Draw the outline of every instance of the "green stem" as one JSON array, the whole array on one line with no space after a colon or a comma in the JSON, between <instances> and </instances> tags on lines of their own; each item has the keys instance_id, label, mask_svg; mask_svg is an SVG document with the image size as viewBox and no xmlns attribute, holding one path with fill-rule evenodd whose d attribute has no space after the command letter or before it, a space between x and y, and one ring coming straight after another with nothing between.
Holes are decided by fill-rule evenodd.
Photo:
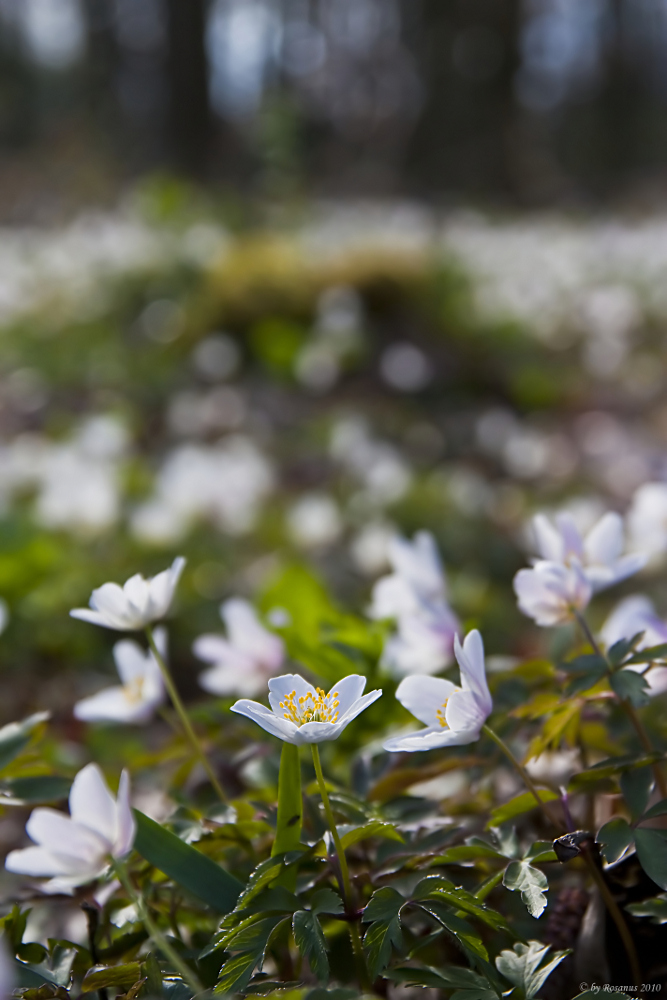
<instances>
[{"instance_id":1,"label":"green stem","mask_svg":"<svg viewBox=\"0 0 667 1000\"><path fill-rule=\"evenodd\" d=\"M151 916L148 908L141 894L135 891L126 868L122 862L116 859L113 864L113 868L122 884L135 906L149 936L185 982L196 995L204 992L203 987L196 976L169 943Z\"/></svg>"},{"instance_id":2,"label":"green stem","mask_svg":"<svg viewBox=\"0 0 667 1000\"><path fill-rule=\"evenodd\" d=\"M485 900L491 891L501 882L504 875L504 870L500 870L485 880L474 894L477 899L481 901Z\"/></svg>"},{"instance_id":3,"label":"green stem","mask_svg":"<svg viewBox=\"0 0 667 1000\"><path fill-rule=\"evenodd\" d=\"M636 732L642 747L645 752L650 755L655 752L654 748L640 718L631 702L616 695L617 700L622 707ZM607 665L607 674L611 676L611 665L608 658L601 648L593 635L585 618L580 612L576 611L575 616L585 636L595 653L603 659ZM667 798L667 780L658 762L654 762L652 768L662 799Z\"/></svg>"},{"instance_id":4,"label":"green stem","mask_svg":"<svg viewBox=\"0 0 667 1000\"><path fill-rule=\"evenodd\" d=\"M507 745L486 723L482 728L484 733L491 738L506 756L522 779L524 783L535 799L537 804L547 820L554 828L558 829L559 825L545 802L541 797L537 788L526 770L517 759Z\"/></svg>"},{"instance_id":5,"label":"green stem","mask_svg":"<svg viewBox=\"0 0 667 1000\"><path fill-rule=\"evenodd\" d=\"M352 890L348 867L343 846L338 833L325 782L318 747L314 742L311 746L314 765L319 788L325 813L335 846L340 874L339 882L346 912L350 915L354 913L352 902ZM348 924L352 947L359 973L362 988L370 988L369 979L357 920L350 920Z\"/></svg>"},{"instance_id":6,"label":"green stem","mask_svg":"<svg viewBox=\"0 0 667 1000\"><path fill-rule=\"evenodd\" d=\"M147 625L145 632L150 648L161 672L168 694L180 719L186 734L196 755L203 766L220 800L226 804L227 799L223 790L193 728L167 665L156 645L151 627Z\"/></svg>"}]
</instances>

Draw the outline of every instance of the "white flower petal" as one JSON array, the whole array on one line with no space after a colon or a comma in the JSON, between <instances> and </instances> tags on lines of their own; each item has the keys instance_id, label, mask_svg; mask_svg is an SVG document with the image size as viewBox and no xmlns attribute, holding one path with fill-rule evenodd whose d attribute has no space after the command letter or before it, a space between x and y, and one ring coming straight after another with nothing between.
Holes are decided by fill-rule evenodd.
<instances>
[{"instance_id":1,"label":"white flower petal","mask_svg":"<svg viewBox=\"0 0 667 1000\"><path fill-rule=\"evenodd\" d=\"M400 683L396 692L396 696L399 701L409 712L426 725L430 727L435 727L439 725L436 713L438 709L442 710L446 702L458 688L450 680L421 675L413 675L406 678Z\"/></svg>"},{"instance_id":2,"label":"white flower petal","mask_svg":"<svg viewBox=\"0 0 667 1000\"><path fill-rule=\"evenodd\" d=\"M445 718L450 729L455 733L466 732L475 732L479 736L479 732L487 717L487 713L481 707L472 692L462 690L453 693L448 701L445 712Z\"/></svg>"},{"instance_id":3,"label":"white flower petal","mask_svg":"<svg viewBox=\"0 0 667 1000\"><path fill-rule=\"evenodd\" d=\"M345 677L332 686L330 694L336 693L336 699L339 703L337 710L340 719L348 712L353 705L362 696L366 683L366 678L361 675L353 674Z\"/></svg>"},{"instance_id":4,"label":"white flower petal","mask_svg":"<svg viewBox=\"0 0 667 1000\"><path fill-rule=\"evenodd\" d=\"M223 697L233 695L250 696L262 694L266 687L266 678L263 672L249 666L244 669L240 669L232 664L224 664L220 663L200 673L198 677L198 683L203 689L216 696Z\"/></svg>"},{"instance_id":5,"label":"white flower petal","mask_svg":"<svg viewBox=\"0 0 667 1000\"><path fill-rule=\"evenodd\" d=\"M455 637L455 654L461 670L461 685L464 691L469 690L473 695L475 700L486 717L492 712L492 701L487 682L483 641L481 635L478 630L472 630L464 639L463 646L459 641L458 636Z\"/></svg>"},{"instance_id":6,"label":"white flower petal","mask_svg":"<svg viewBox=\"0 0 667 1000\"><path fill-rule=\"evenodd\" d=\"M544 514L538 514L533 519L532 523L536 544L536 550L542 559L555 562L562 562L564 558L564 547L561 535Z\"/></svg>"},{"instance_id":7,"label":"white flower petal","mask_svg":"<svg viewBox=\"0 0 667 1000\"><path fill-rule=\"evenodd\" d=\"M76 822L64 814L52 809L40 807L33 811L26 825L26 833L38 845L61 857L63 866L69 864L69 871L76 871L78 867L93 865L110 851L111 842L89 827Z\"/></svg>"},{"instance_id":8,"label":"white flower petal","mask_svg":"<svg viewBox=\"0 0 667 1000\"><path fill-rule=\"evenodd\" d=\"M262 625L253 606L248 602L238 598L233 598L223 603L220 612L227 629L228 638L233 647L245 654L252 660L264 666L267 670L272 672L279 669L284 659L284 645L280 637L275 635Z\"/></svg>"},{"instance_id":9,"label":"white flower petal","mask_svg":"<svg viewBox=\"0 0 667 1000\"><path fill-rule=\"evenodd\" d=\"M355 703L350 706L343 716L339 718L336 724L341 730L357 717L363 711L371 704L377 700L382 694L382 689L376 689L357 699Z\"/></svg>"},{"instance_id":10,"label":"white flower petal","mask_svg":"<svg viewBox=\"0 0 667 1000\"><path fill-rule=\"evenodd\" d=\"M119 620L115 620L115 624L110 624L109 618L96 610L82 608L84 609L74 609L69 612L71 617L103 627L110 628L122 631L126 630L126 625Z\"/></svg>"},{"instance_id":11,"label":"white flower petal","mask_svg":"<svg viewBox=\"0 0 667 1000\"><path fill-rule=\"evenodd\" d=\"M97 832L111 848L117 836L117 817L116 802L107 785L99 765L92 763L87 765L76 775L70 791L69 799L70 813L73 821Z\"/></svg>"},{"instance_id":12,"label":"white flower petal","mask_svg":"<svg viewBox=\"0 0 667 1000\"><path fill-rule=\"evenodd\" d=\"M128 697L125 688L121 686L113 686L81 700L73 706L73 715L79 720L88 722L105 721L123 723L138 723L143 722L150 718L154 710L154 704L146 701L131 701Z\"/></svg>"},{"instance_id":13,"label":"white flower petal","mask_svg":"<svg viewBox=\"0 0 667 1000\"><path fill-rule=\"evenodd\" d=\"M255 722L272 735L291 743L297 743L298 727L283 718L279 718L267 708L259 703L246 699L238 700L231 708L231 711L245 716Z\"/></svg>"},{"instance_id":14,"label":"white flower petal","mask_svg":"<svg viewBox=\"0 0 667 1000\"><path fill-rule=\"evenodd\" d=\"M618 513L608 511L589 531L584 541L584 554L587 563L611 566L621 555L624 543L624 531L622 519Z\"/></svg>"},{"instance_id":15,"label":"white flower petal","mask_svg":"<svg viewBox=\"0 0 667 1000\"><path fill-rule=\"evenodd\" d=\"M298 745L317 743L335 739L343 727L338 722L337 724L326 722L309 722L300 727L296 727L293 741Z\"/></svg>"},{"instance_id":16,"label":"white flower petal","mask_svg":"<svg viewBox=\"0 0 667 1000\"><path fill-rule=\"evenodd\" d=\"M136 833L136 823L130 805L130 784L128 771L124 769L121 774L119 785L116 805L117 823L117 833L112 852L115 858L123 857L132 849Z\"/></svg>"},{"instance_id":17,"label":"white flower petal","mask_svg":"<svg viewBox=\"0 0 667 1000\"><path fill-rule=\"evenodd\" d=\"M453 731L449 729L432 727L424 729L413 734L391 738L385 741L383 745L384 749L391 752L412 752L425 751L449 746L464 745L477 739L478 732Z\"/></svg>"},{"instance_id":18,"label":"white flower petal","mask_svg":"<svg viewBox=\"0 0 667 1000\"><path fill-rule=\"evenodd\" d=\"M69 868L60 858L56 858L47 848L38 846L10 851L4 861L6 871L38 877L51 877L55 875L69 873Z\"/></svg>"}]
</instances>

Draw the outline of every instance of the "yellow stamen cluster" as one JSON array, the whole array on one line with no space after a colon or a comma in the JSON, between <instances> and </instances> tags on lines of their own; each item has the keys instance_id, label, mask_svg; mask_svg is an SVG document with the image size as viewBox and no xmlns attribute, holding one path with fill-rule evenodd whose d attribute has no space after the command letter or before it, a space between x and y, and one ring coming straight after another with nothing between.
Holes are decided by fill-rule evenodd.
<instances>
[{"instance_id":1,"label":"yellow stamen cluster","mask_svg":"<svg viewBox=\"0 0 667 1000\"><path fill-rule=\"evenodd\" d=\"M125 685L123 689L125 696L130 703L138 703L142 701L143 695L144 677L136 677L129 683Z\"/></svg>"},{"instance_id":2,"label":"yellow stamen cluster","mask_svg":"<svg viewBox=\"0 0 667 1000\"><path fill-rule=\"evenodd\" d=\"M297 700L295 689L286 696L284 701L280 701L280 706L284 710L284 718L300 727L309 722L322 722L335 723L338 719L339 714L337 710L339 706L338 692L334 691L327 694L320 688L316 688L316 695L309 692L304 696L300 696Z\"/></svg>"},{"instance_id":3,"label":"yellow stamen cluster","mask_svg":"<svg viewBox=\"0 0 667 1000\"><path fill-rule=\"evenodd\" d=\"M442 728L448 728L448 724L445 717L445 712L448 701L446 698L440 709L439 707L436 711L436 716Z\"/></svg>"}]
</instances>

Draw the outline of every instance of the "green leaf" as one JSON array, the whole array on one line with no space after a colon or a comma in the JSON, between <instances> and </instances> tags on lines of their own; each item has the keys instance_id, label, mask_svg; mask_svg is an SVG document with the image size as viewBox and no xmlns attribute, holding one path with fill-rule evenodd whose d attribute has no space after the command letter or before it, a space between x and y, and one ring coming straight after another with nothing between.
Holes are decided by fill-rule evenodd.
<instances>
[{"instance_id":1,"label":"green leaf","mask_svg":"<svg viewBox=\"0 0 667 1000\"><path fill-rule=\"evenodd\" d=\"M650 819L667 814L667 799L662 799L643 814L642 821L645 820Z\"/></svg>"},{"instance_id":2,"label":"green leaf","mask_svg":"<svg viewBox=\"0 0 667 1000\"><path fill-rule=\"evenodd\" d=\"M243 991L248 983L259 960L257 954L253 952L246 952L239 955L234 956L226 961L220 970L218 981L214 989L214 994L225 994Z\"/></svg>"},{"instance_id":3,"label":"green leaf","mask_svg":"<svg viewBox=\"0 0 667 1000\"><path fill-rule=\"evenodd\" d=\"M612 791L616 788L614 782L624 771L630 771L650 765L663 759L663 755L657 752L650 754L645 753L607 758L585 770L574 775L568 785L568 792L574 794L580 792L589 793L596 790L608 790Z\"/></svg>"},{"instance_id":4,"label":"green leaf","mask_svg":"<svg viewBox=\"0 0 667 1000\"><path fill-rule=\"evenodd\" d=\"M94 967L86 972L81 988L83 993L87 993L110 987L121 989L127 989L133 985L142 978L142 970L139 961L126 964L103 968Z\"/></svg>"},{"instance_id":5,"label":"green leaf","mask_svg":"<svg viewBox=\"0 0 667 1000\"><path fill-rule=\"evenodd\" d=\"M53 775L44 775L10 779L2 782L0 794L0 805L19 805L56 802L67 798L72 783L70 779Z\"/></svg>"},{"instance_id":6,"label":"green leaf","mask_svg":"<svg viewBox=\"0 0 667 1000\"><path fill-rule=\"evenodd\" d=\"M228 913L233 909L243 888L242 884L215 862L139 811L133 810L137 825L134 849L152 865L219 913Z\"/></svg>"},{"instance_id":7,"label":"green leaf","mask_svg":"<svg viewBox=\"0 0 667 1000\"><path fill-rule=\"evenodd\" d=\"M585 674L600 677L606 673L607 669L607 663L604 657L594 653L579 656L568 661L563 661L558 665L568 672Z\"/></svg>"},{"instance_id":8,"label":"green leaf","mask_svg":"<svg viewBox=\"0 0 667 1000\"><path fill-rule=\"evenodd\" d=\"M387 921L393 919L407 900L401 894L391 887L384 887L375 891L364 910L361 918L362 922L381 921Z\"/></svg>"},{"instance_id":9,"label":"green leaf","mask_svg":"<svg viewBox=\"0 0 667 1000\"><path fill-rule=\"evenodd\" d=\"M329 888L323 888L315 893L310 902L311 911L315 914L322 913L332 915L340 914L344 911L343 901L338 893Z\"/></svg>"},{"instance_id":10,"label":"green leaf","mask_svg":"<svg viewBox=\"0 0 667 1000\"><path fill-rule=\"evenodd\" d=\"M456 911L461 910L475 917L494 929L510 930L504 917L496 911L484 905L474 896L461 887L456 887L450 882L440 876L428 876L418 883L413 892L412 900L433 899L448 903Z\"/></svg>"},{"instance_id":11,"label":"green leaf","mask_svg":"<svg viewBox=\"0 0 667 1000\"><path fill-rule=\"evenodd\" d=\"M667 832L640 827L635 830L635 843L637 856L644 871L662 890L667 890Z\"/></svg>"},{"instance_id":12,"label":"green leaf","mask_svg":"<svg viewBox=\"0 0 667 1000\"><path fill-rule=\"evenodd\" d=\"M371 980L382 974L386 968L391 958L392 946L399 950L403 947L403 936L399 916L387 921L377 921L371 924L365 934L363 942L367 957L367 962Z\"/></svg>"},{"instance_id":13,"label":"green leaf","mask_svg":"<svg viewBox=\"0 0 667 1000\"><path fill-rule=\"evenodd\" d=\"M624 669L610 675L610 685L619 698L629 701L635 707L641 707L649 703L648 684L644 676L632 670Z\"/></svg>"},{"instance_id":14,"label":"green leaf","mask_svg":"<svg viewBox=\"0 0 667 1000\"><path fill-rule=\"evenodd\" d=\"M488 953L479 935L468 922L460 918L445 904L432 900L418 901L417 905L431 915L454 936L464 951L472 961L478 957L488 962Z\"/></svg>"},{"instance_id":15,"label":"green leaf","mask_svg":"<svg viewBox=\"0 0 667 1000\"><path fill-rule=\"evenodd\" d=\"M347 831L341 838L343 848L346 849L361 841L374 837L378 837L392 840L404 843L404 839L393 824L378 820L372 820L353 830Z\"/></svg>"},{"instance_id":16,"label":"green leaf","mask_svg":"<svg viewBox=\"0 0 667 1000\"><path fill-rule=\"evenodd\" d=\"M620 778L620 787L633 819L638 819L644 812L648 803L654 784L654 776L652 768L645 767L629 772L624 772Z\"/></svg>"},{"instance_id":17,"label":"green leaf","mask_svg":"<svg viewBox=\"0 0 667 1000\"><path fill-rule=\"evenodd\" d=\"M633 831L625 819L621 817L615 817L601 827L596 838L602 849L602 853L606 861L611 864L620 858L633 840Z\"/></svg>"},{"instance_id":18,"label":"green leaf","mask_svg":"<svg viewBox=\"0 0 667 1000\"><path fill-rule=\"evenodd\" d=\"M658 645L640 650L627 661L627 664L631 664L646 663L664 659L667 655L667 644L663 643Z\"/></svg>"},{"instance_id":19,"label":"green leaf","mask_svg":"<svg viewBox=\"0 0 667 1000\"><path fill-rule=\"evenodd\" d=\"M504 859L503 855L489 845L484 846L481 844L467 844L453 847L446 850L441 854L430 859L430 865L461 864L479 859L489 858Z\"/></svg>"},{"instance_id":20,"label":"green leaf","mask_svg":"<svg viewBox=\"0 0 667 1000\"><path fill-rule=\"evenodd\" d=\"M532 939L526 944L519 942L515 944L513 950L503 950L496 959L496 966L499 972L514 985L523 990L526 1000L532 1000L536 995L550 974L570 952L566 951L556 952L546 965L541 965L543 959L550 950L550 947Z\"/></svg>"},{"instance_id":21,"label":"green leaf","mask_svg":"<svg viewBox=\"0 0 667 1000\"><path fill-rule=\"evenodd\" d=\"M12 722L0 728L0 770L6 768L28 744L36 727L50 718L50 712L40 712L32 715L20 722Z\"/></svg>"},{"instance_id":22,"label":"green leaf","mask_svg":"<svg viewBox=\"0 0 667 1000\"><path fill-rule=\"evenodd\" d=\"M629 653L633 649L643 636L644 632L639 632L631 638L618 640L608 649L607 654L609 661L613 667L617 667L621 665Z\"/></svg>"},{"instance_id":23,"label":"green leaf","mask_svg":"<svg viewBox=\"0 0 667 1000\"><path fill-rule=\"evenodd\" d=\"M329 964L324 936L317 915L311 911L299 910L294 914L292 924L295 942L302 955L307 959L312 972L322 982L328 981L329 973Z\"/></svg>"},{"instance_id":24,"label":"green leaf","mask_svg":"<svg viewBox=\"0 0 667 1000\"><path fill-rule=\"evenodd\" d=\"M508 866L503 877L503 885L511 891L520 891L521 897L529 912L534 918L539 918L548 903L544 894L548 887L548 880L542 871L531 866L527 861L520 861L512 861Z\"/></svg>"},{"instance_id":25,"label":"green leaf","mask_svg":"<svg viewBox=\"0 0 667 1000\"><path fill-rule=\"evenodd\" d=\"M656 924L663 924L667 923L667 894L659 894L658 896L637 903L629 904L624 908L635 917L651 917L651 923Z\"/></svg>"},{"instance_id":26,"label":"green leaf","mask_svg":"<svg viewBox=\"0 0 667 1000\"><path fill-rule=\"evenodd\" d=\"M447 966L437 969L427 966L400 966L388 971L387 977L396 982L415 987L429 987L442 990L456 988L457 992L453 996L463 1000L497 1000L498 993L487 978L472 970L461 966Z\"/></svg>"},{"instance_id":27,"label":"green leaf","mask_svg":"<svg viewBox=\"0 0 667 1000\"><path fill-rule=\"evenodd\" d=\"M272 850L272 856L296 849L300 846L303 805L301 787L301 772L298 746L285 742L282 747L280 764L276 834ZM296 879L296 870L294 870L294 879Z\"/></svg>"},{"instance_id":28,"label":"green leaf","mask_svg":"<svg viewBox=\"0 0 667 1000\"><path fill-rule=\"evenodd\" d=\"M247 884L237 899L236 908L240 910L246 908L253 899L271 883L277 880L283 869L283 857L271 857L260 863L251 874Z\"/></svg>"},{"instance_id":29,"label":"green leaf","mask_svg":"<svg viewBox=\"0 0 667 1000\"><path fill-rule=\"evenodd\" d=\"M500 826L508 821L533 809L539 808L534 796L529 792L523 792L506 803L492 811L486 829ZM538 789L543 802L549 802L559 798L558 794L548 789Z\"/></svg>"}]
</instances>

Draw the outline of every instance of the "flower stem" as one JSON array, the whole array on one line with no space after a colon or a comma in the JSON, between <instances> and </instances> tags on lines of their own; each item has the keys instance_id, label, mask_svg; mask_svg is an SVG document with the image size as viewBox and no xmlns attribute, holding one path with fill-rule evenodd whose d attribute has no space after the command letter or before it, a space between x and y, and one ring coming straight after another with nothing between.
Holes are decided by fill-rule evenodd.
<instances>
[{"instance_id":1,"label":"flower stem","mask_svg":"<svg viewBox=\"0 0 667 1000\"><path fill-rule=\"evenodd\" d=\"M125 866L122 862L116 859L112 865L122 884L135 906L149 936L185 982L195 994L202 994L204 990L197 977L176 951L169 943L151 916L148 908L142 895L134 889Z\"/></svg>"},{"instance_id":2,"label":"flower stem","mask_svg":"<svg viewBox=\"0 0 667 1000\"><path fill-rule=\"evenodd\" d=\"M517 759L504 741L486 724L482 728L483 732L492 739L505 755L511 763L536 801L539 807L547 820L555 829L559 829L559 825L546 803L541 797L537 788L526 770Z\"/></svg>"},{"instance_id":3,"label":"flower stem","mask_svg":"<svg viewBox=\"0 0 667 1000\"><path fill-rule=\"evenodd\" d=\"M617 694L617 699L625 712L638 737L644 751L650 755L655 752L644 726L635 708L628 699L619 698ZM596 654L602 658L607 665L608 674L611 675L611 665L608 658L602 650L592 633L584 616L579 612L575 612L576 618L586 638ZM667 798L667 781L662 769L656 760L651 767L662 798Z\"/></svg>"},{"instance_id":4,"label":"flower stem","mask_svg":"<svg viewBox=\"0 0 667 1000\"><path fill-rule=\"evenodd\" d=\"M222 802L226 804L226 796L193 728L167 665L156 644L151 627L147 625L145 632L150 648L161 672L169 696L180 719L186 734L196 755L203 766L215 791Z\"/></svg>"},{"instance_id":5,"label":"flower stem","mask_svg":"<svg viewBox=\"0 0 667 1000\"><path fill-rule=\"evenodd\" d=\"M594 859L586 847L582 847L581 852L590 874L597 886L603 898L608 911L613 920L624 945L633 976L637 982L641 982L641 974L636 950L630 932L623 916L605 880ZM545 803L541 798L538 790L525 769L519 762L505 743L489 726L484 725L483 730L500 748L513 765L540 807L543 813L555 830L559 831L559 826Z\"/></svg>"},{"instance_id":6,"label":"flower stem","mask_svg":"<svg viewBox=\"0 0 667 1000\"><path fill-rule=\"evenodd\" d=\"M342 842L338 833L325 782L318 747L314 742L311 746L314 765L319 788L325 813L335 846L340 874L339 882L346 910L350 915L354 912L352 901L352 890L348 867ZM356 920L350 920L348 924L353 951L357 964L362 987L366 988L370 986L358 924Z\"/></svg>"}]
</instances>

